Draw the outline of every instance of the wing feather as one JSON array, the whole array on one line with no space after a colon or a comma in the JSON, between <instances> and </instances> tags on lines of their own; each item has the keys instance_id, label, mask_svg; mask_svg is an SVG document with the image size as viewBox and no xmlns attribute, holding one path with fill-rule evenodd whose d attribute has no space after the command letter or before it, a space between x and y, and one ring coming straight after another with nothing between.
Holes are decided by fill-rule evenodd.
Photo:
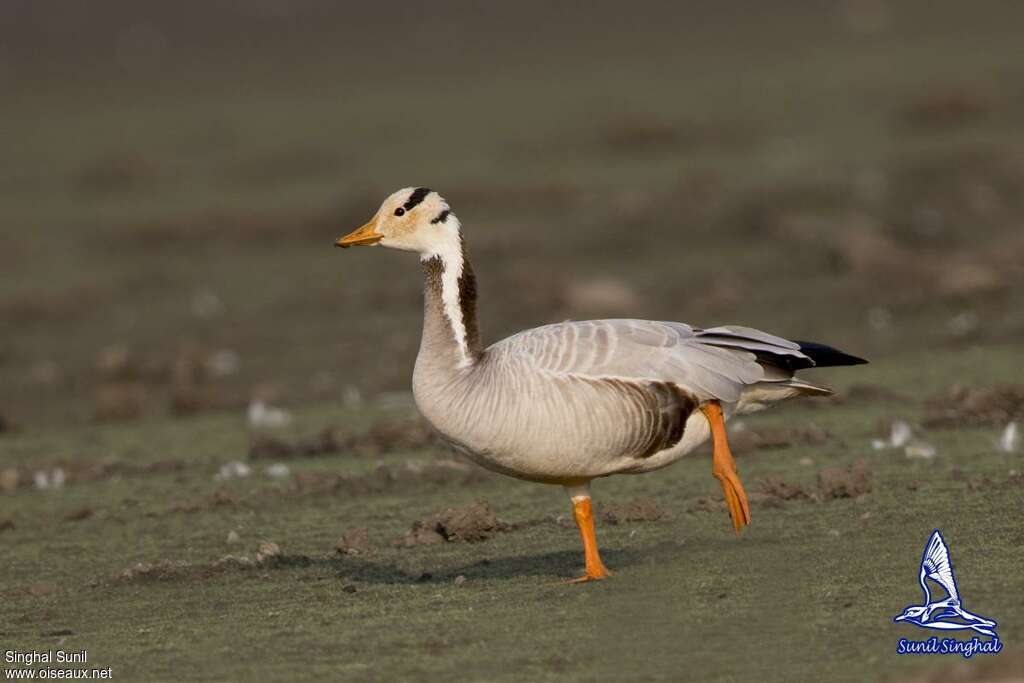
<instances>
[{"instance_id":1,"label":"wing feather","mask_svg":"<svg viewBox=\"0 0 1024 683\"><path fill-rule=\"evenodd\" d=\"M797 343L753 328L738 326L719 326L699 331L700 335L713 335L721 337L728 337L742 341L757 341L775 347L799 352L801 346Z\"/></svg>"},{"instance_id":2,"label":"wing feather","mask_svg":"<svg viewBox=\"0 0 1024 683\"><path fill-rule=\"evenodd\" d=\"M766 362L765 358L784 356L806 358L793 342L751 328L728 326L699 331L684 323L623 319L557 323L524 331L493 345L487 352L507 361L519 362L537 370L591 377L609 377L669 381L688 389L702 400L738 401L745 387L760 382L781 382L792 378L792 373Z\"/></svg>"}]
</instances>

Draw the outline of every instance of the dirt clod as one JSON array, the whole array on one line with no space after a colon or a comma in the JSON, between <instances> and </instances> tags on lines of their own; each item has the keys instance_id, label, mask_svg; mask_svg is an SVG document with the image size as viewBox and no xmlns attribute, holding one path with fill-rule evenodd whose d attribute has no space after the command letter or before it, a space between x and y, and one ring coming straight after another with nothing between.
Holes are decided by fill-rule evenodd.
<instances>
[{"instance_id":1,"label":"dirt clod","mask_svg":"<svg viewBox=\"0 0 1024 683\"><path fill-rule=\"evenodd\" d=\"M801 486L788 483L776 476L768 476L761 480L760 489L762 493L770 499L782 501L799 500L809 499L813 496Z\"/></svg>"},{"instance_id":2,"label":"dirt clod","mask_svg":"<svg viewBox=\"0 0 1024 683\"><path fill-rule=\"evenodd\" d=\"M68 521L81 521L89 518L93 516L94 510L90 507L85 506L74 510L65 515L64 519Z\"/></svg>"},{"instance_id":3,"label":"dirt clod","mask_svg":"<svg viewBox=\"0 0 1024 683\"><path fill-rule=\"evenodd\" d=\"M359 455L370 456L397 451L414 450L441 445L440 438L421 416L417 415L407 418L389 418L376 421L366 433L353 436L346 441L345 448Z\"/></svg>"},{"instance_id":4,"label":"dirt clod","mask_svg":"<svg viewBox=\"0 0 1024 683\"><path fill-rule=\"evenodd\" d=\"M237 568L246 568L254 566L255 562L247 556L225 555L212 563L211 567L214 569Z\"/></svg>"},{"instance_id":5,"label":"dirt clod","mask_svg":"<svg viewBox=\"0 0 1024 683\"><path fill-rule=\"evenodd\" d=\"M968 425L1002 425L1013 420L1024 419L1024 385L1003 385L984 387L969 387L962 385L955 385L947 391L931 398L926 403L924 426L932 428L950 428Z\"/></svg>"},{"instance_id":6,"label":"dirt clod","mask_svg":"<svg viewBox=\"0 0 1024 683\"><path fill-rule=\"evenodd\" d=\"M971 492L982 492L995 489L1024 486L1024 474L1015 470L1010 470L1006 479L1000 480L994 479L989 476L983 476L972 478L967 481L967 490Z\"/></svg>"},{"instance_id":7,"label":"dirt clod","mask_svg":"<svg viewBox=\"0 0 1024 683\"><path fill-rule=\"evenodd\" d=\"M370 545L368 529L364 527L359 527L346 532L336 543L335 548L338 553L346 555L355 555L364 554L370 550Z\"/></svg>"},{"instance_id":8,"label":"dirt clod","mask_svg":"<svg viewBox=\"0 0 1024 683\"><path fill-rule=\"evenodd\" d=\"M408 547L458 541L474 543L487 540L497 533L510 529L509 525L498 520L494 512L485 501L478 501L465 508L451 508L414 523L409 532L396 541L396 545Z\"/></svg>"},{"instance_id":9,"label":"dirt clod","mask_svg":"<svg viewBox=\"0 0 1024 683\"><path fill-rule=\"evenodd\" d=\"M397 451L411 451L440 445L440 439L429 425L419 415L406 418L382 418L373 423L369 430L356 434L346 435L334 428L329 427L312 436L291 441L263 434L256 434L250 446L249 456L250 460L283 460L291 458L324 456L344 453L370 457Z\"/></svg>"},{"instance_id":10,"label":"dirt clod","mask_svg":"<svg viewBox=\"0 0 1024 683\"><path fill-rule=\"evenodd\" d=\"M100 421L116 421L137 419L145 412L147 401L147 391L146 386L138 382L110 382L98 386L95 393L95 418Z\"/></svg>"},{"instance_id":11,"label":"dirt clod","mask_svg":"<svg viewBox=\"0 0 1024 683\"><path fill-rule=\"evenodd\" d=\"M170 511L184 513L194 513L218 507L237 505L239 501L235 494L226 488L222 487L216 490L213 494L202 499L185 502L178 502L171 506Z\"/></svg>"},{"instance_id":12,"label":"dirt clod","mask_svg":"<svg viewBox=\"0 0 1024 683\"><path fill-rule=\"evenodd\" d=\"M28 586L27 590L30 595L37 597L41 597L53 594L59 590L57 586L53 584L45 582L37 582Z\"/></svg>"},{"instance_id":13,"label":"dirt clod","mask_svg":"<svg viewBox=\"0 0 1024 683\"><path fill-rule=\"evenodd\" d=\"M166 580L172 578L191 566L188 562L163 559L155 563L140 562L122 571L119 575L120 580L129 581L142 579L153 580Z\"/></svg>"},{"instance_id":14,"label":"dirt clod","mask_svg":"<svg viewBox=\"0 0 1024 683\"><path fill-rule=\"evenodd\" d=\"M161 474L180 471L185 467L184 461L174 459L167 459L145 464L138 464L130 461L111 458L88 461L72 459L40 464L37 469L10 467L0 471L0 492L11 492L20 487L34 486L38 477L41 486L44 482L47 487L108 479L115 476L143 476L151 474Z\"/></svg>"},{"instance_id":15,"label":"dirt clod","mask_svg":"<svg viewBox=\"0 0 1024 683\"><path fill-rule=\"evenodd\" d=\"M6 468L0 471L0 492L9 493L14 491L18 486L21 478L19 470L16 468Z\"/></svg>"},{"instance_id":16,"label":"dirt clod","mask_svg":"<svg viewBox=\"0 0 1024 683\"><path fill-rule=\"evenodd\" d=\"M290 442L283 439L259 433L255 436L250 446L249 455L249 460L277 460L300 457L312 457L337 454L343 450L343 444L334 430L330 428L326 428L314 436Z\"/></svg>"},{"instance_id":17,"label":"dirt clod","mask_svg":"<svg viewBox=\"0 0 1024 683\"><path fill-rule=\"evenodd\" d=\"M269 569L279 566L309 566L311 559L305 556L283 556L279 547L275 542L263 541L259 546L254 556L240 555L225 555L212 562L192 563L186 561L165 559L155 562L139 562L113 576L115 581L184 580L203 580L230 571L243 571L257 569Z\"/></svg>"},{"instance_id":18,"label":"dirt clod","mask_svg":"<svg viewBox=\"0 0 1024 683\"><path fill-rule=\"evenodd\" d=\"M255 561L258 563L262 563L270 559L278 557L282 554L280 548L275 542L266 541L261 542L255 555Z\"/></svg>"},{"instance_id":19,"label":"dirt clod","mask_svg":"<svg viewBox=\"0 0 1024 683\"><path fill-rule=\"evenodd\" d=\"M826 500L840 498L857 498L870 492L872 487L872 473L865 460L859 459L850 466L843 468L830 468L822 469L818 475L818 483L822 497Z\"/></svg>"}]
</instances>

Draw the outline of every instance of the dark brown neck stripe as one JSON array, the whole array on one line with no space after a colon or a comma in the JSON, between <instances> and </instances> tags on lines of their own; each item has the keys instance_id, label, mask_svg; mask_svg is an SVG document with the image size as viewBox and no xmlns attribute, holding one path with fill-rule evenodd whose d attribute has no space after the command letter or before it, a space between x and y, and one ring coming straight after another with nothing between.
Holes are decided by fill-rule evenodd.
<instances>
[{"instance_id":1,"label":"dark brown neck stripe","mask_svg":"<svg viewBox=\"0 0 1024 683\"><path fill-rule=\"evenodd\" d=\"M477 296L476 279L472 267L463 250L463 261L462 272L458 282L458 296L460 309L466 333L466 343L469 353L475 358L479 357L481 350L481 345L476 310Z\"/></svg>"},{"instance_id":2,"label":"dark brown neck stripe","mask_svg":"<svg viewBox=\"0 0 1024 683\"><path fill-rule=\"evenodd\" d=\"M482 353L476 307L477 297L476 278L463 246L461 251L462 263L462 271L457 283L459 311L465 331L465 341L467 350L472 358L477 359ZM423 266L427 296L435 296L437 301L442 300L444 287L443 274L447 266L440 256L423 261ZM443 307L439 310L443 315ZM454 321L448 321L449 326Z\"/></svg>"}]
</instances>

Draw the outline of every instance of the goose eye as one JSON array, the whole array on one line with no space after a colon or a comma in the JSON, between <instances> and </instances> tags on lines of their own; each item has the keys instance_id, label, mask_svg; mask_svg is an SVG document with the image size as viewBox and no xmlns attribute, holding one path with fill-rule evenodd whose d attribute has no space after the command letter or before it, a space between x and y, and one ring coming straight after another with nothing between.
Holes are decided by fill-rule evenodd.
<instances>
[{"instance_id":1,"label":"goose eye","mask_svg":"<svg viewBox=\"0 0 1024 683\"><path fill-rule=\"evenodd\" d=\"M397 216L401 216L405 214L405 212L404 208L400 207L395 210L394 215Z\"/></svg>"}]
</instances>

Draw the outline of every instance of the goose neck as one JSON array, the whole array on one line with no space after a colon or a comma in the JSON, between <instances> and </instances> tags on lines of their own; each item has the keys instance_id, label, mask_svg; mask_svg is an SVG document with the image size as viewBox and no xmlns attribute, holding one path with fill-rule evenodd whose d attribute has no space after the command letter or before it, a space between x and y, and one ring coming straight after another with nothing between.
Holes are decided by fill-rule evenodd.
<instances>
[{"instance_id":1,"label":"goose neck","mask_svg":"<svg viewBox=\"0 0 1024 683\"><path fill-rule=\"evenodd\" d=\"M425 284L424 299L424 325L418 362L422 361L457 369L469 368L477 362L482 354L476 315L476 288L475 275L464 250L460 236L450 247L422 257Z\"/></svg>"}]
</instances>

